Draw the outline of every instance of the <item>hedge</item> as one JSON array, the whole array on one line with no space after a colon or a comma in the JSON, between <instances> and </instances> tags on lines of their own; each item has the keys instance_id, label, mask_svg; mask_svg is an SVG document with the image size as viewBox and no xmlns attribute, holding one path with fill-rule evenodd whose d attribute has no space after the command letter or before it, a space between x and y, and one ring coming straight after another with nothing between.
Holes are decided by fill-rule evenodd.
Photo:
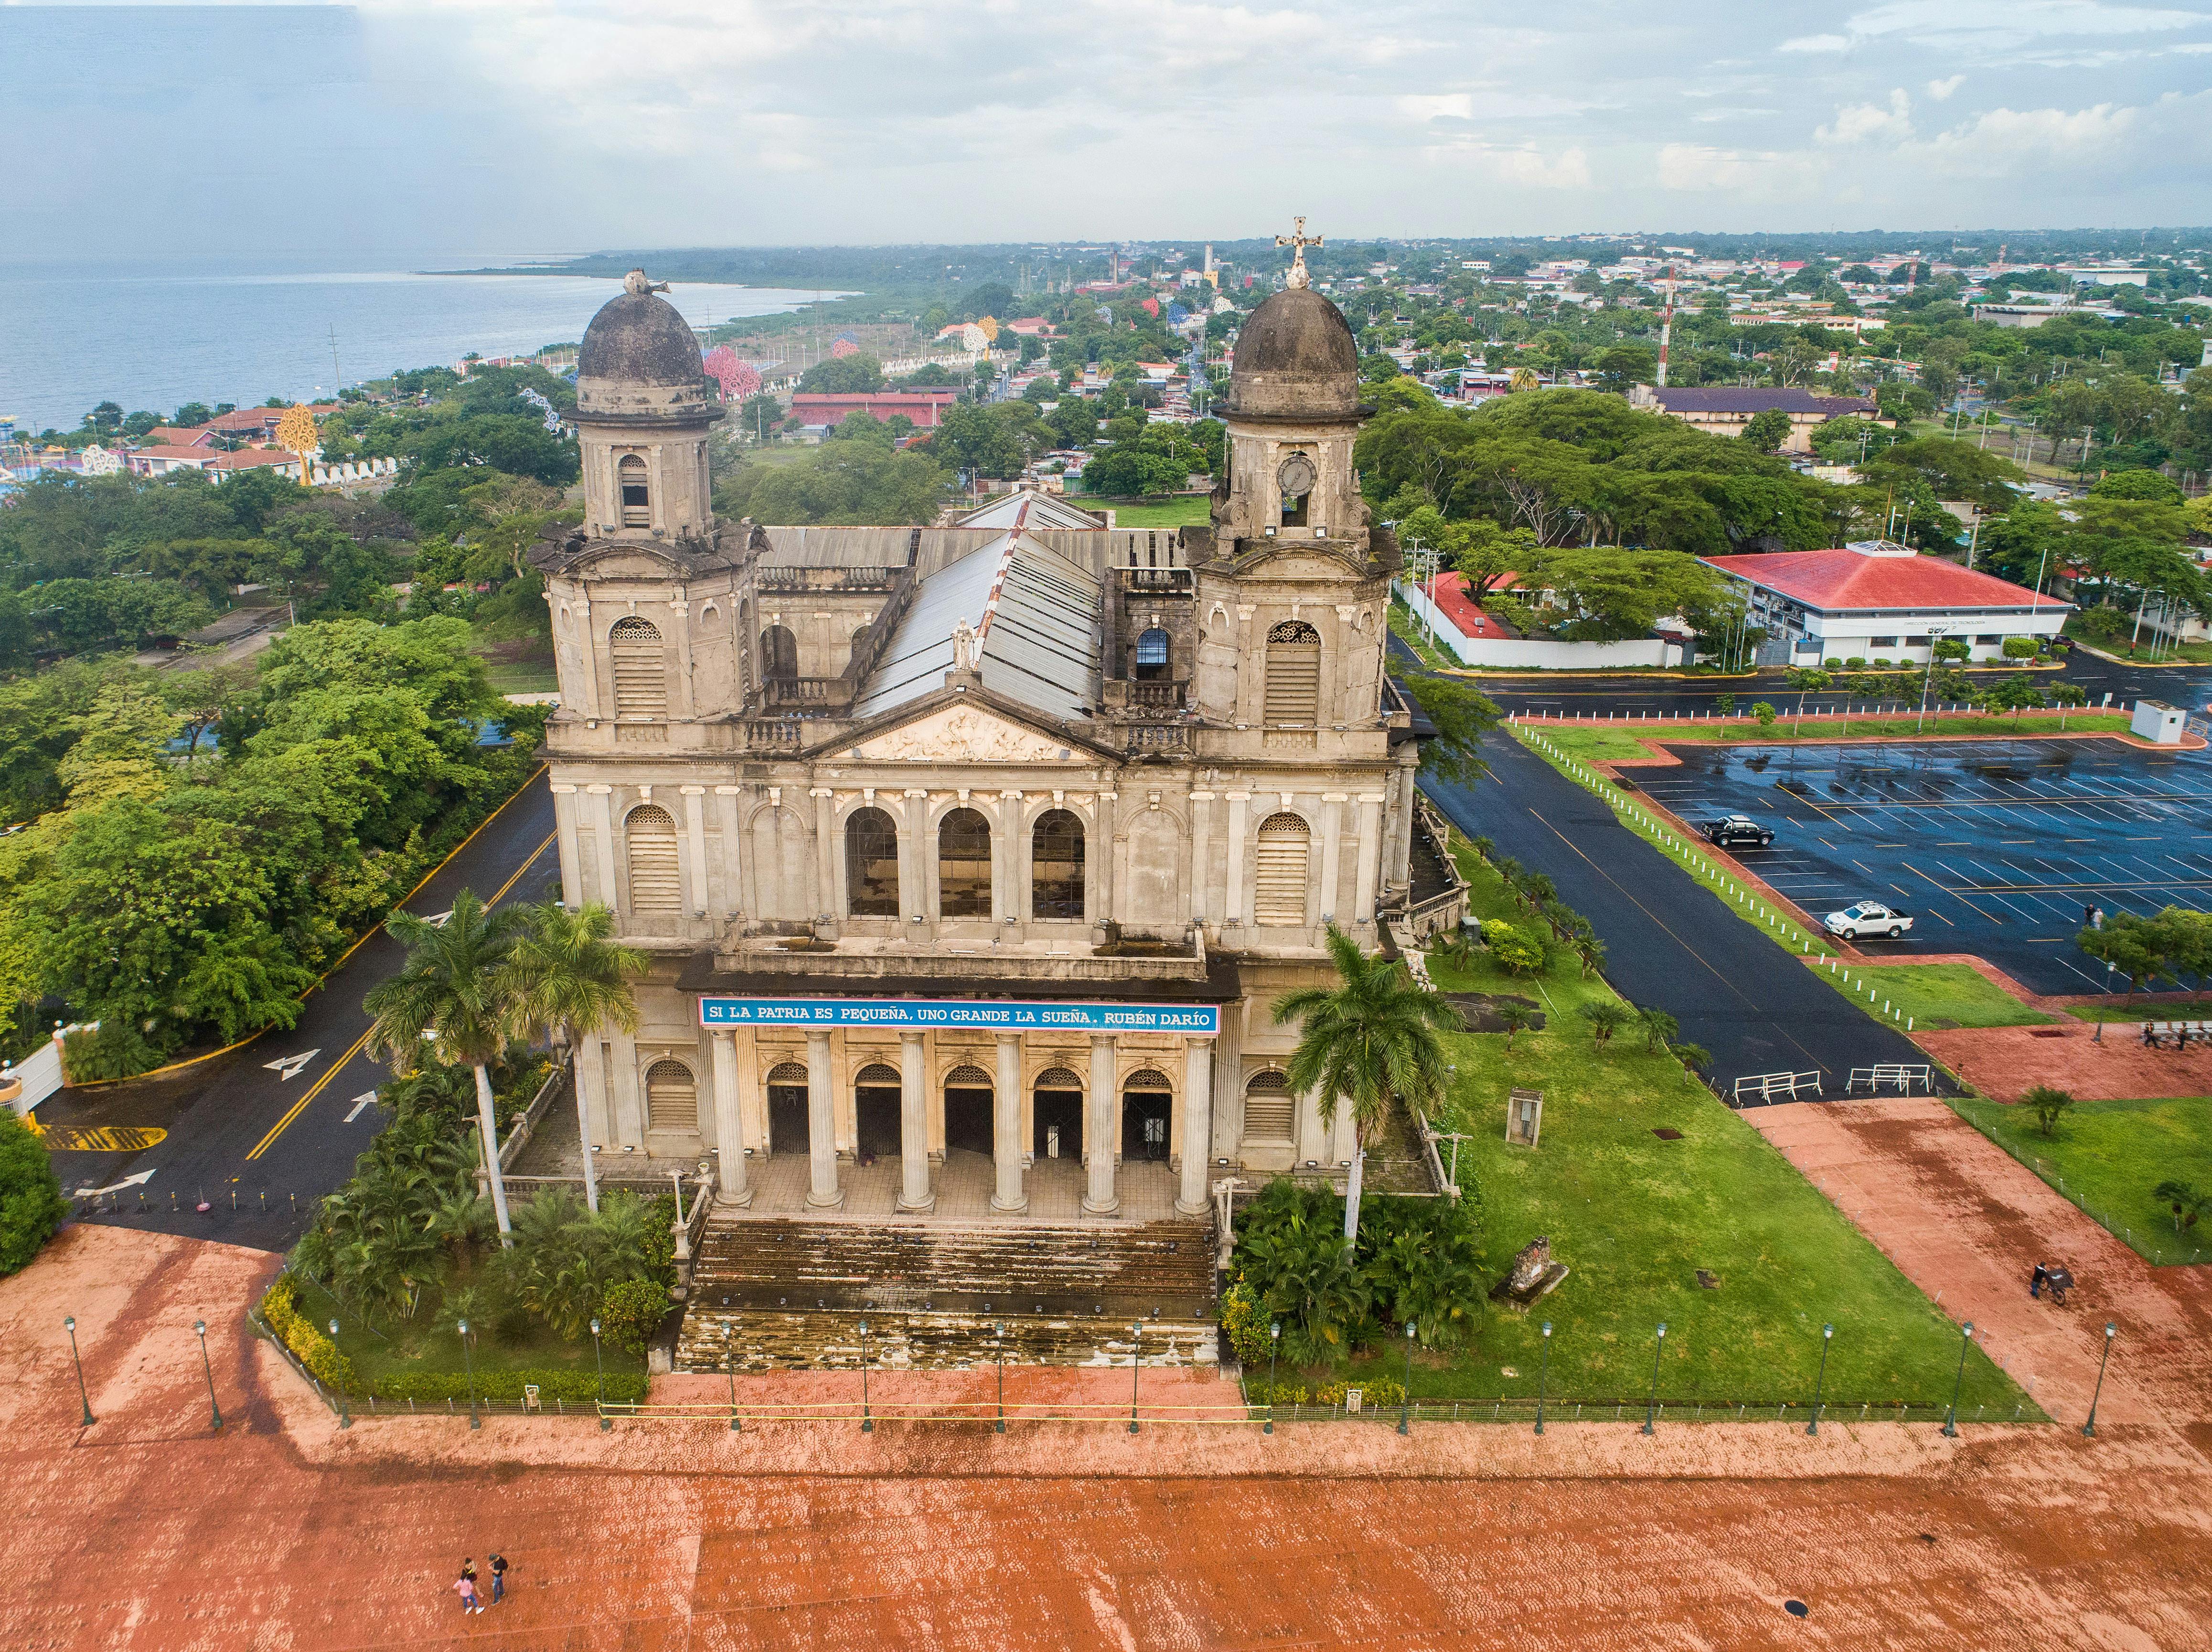
<instances>
[{"instance_id":1,"label":"hedge","mask_svg":"<svg viewBox=\"0 0 2212 1652\"><path fill-rule=\"evenodd\" d=\"M472 1381L475 1399L488 1403L521 1404L525 1384L538 1385L541 1404L593 1404L602 1392L595 1371L556 1369L489 1370L477 1375ZM389 1372L374 1378L368 1390L382 1400L467 1403L472 1390L469 1374L439 1370ZM609 1373L605 1379L604 1397L611 1403L641 1404L647 1397L650 1377L641 1372Z\"/></svg>"},{"instance_id":2,"label":"hedge","mask_svg":"<svg viewBox=\"0 0 2212 1652\"><path fill-rule=\"evenodd\" d=\"M357 1390L360 1380L350 1361L339 1351L329 1336L296 1310L297 1285L290 1274L282 1274L262 1299L260 1309L264 1321L315 1379L326 1386Z\"/></svg>"}]
</instances>

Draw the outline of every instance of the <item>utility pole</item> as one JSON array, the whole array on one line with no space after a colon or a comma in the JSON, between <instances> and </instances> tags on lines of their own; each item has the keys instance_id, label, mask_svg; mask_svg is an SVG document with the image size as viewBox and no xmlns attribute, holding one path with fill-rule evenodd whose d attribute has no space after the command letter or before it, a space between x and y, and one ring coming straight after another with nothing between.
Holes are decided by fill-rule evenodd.
<instances>
[{"instance_id":1,"label":"utility pole","mask_svg":"<svg viewBox=\"0 0 2212 1652\"><path fill-rule=\"evenodd\" d=\"M1668 356L1675 287L1674 267L1669 264L1664 281L1665 301L1662 311L1658 360L1656 377L1656 387L1664 389L1668 384Z\"/></svg>"}]
</instances>

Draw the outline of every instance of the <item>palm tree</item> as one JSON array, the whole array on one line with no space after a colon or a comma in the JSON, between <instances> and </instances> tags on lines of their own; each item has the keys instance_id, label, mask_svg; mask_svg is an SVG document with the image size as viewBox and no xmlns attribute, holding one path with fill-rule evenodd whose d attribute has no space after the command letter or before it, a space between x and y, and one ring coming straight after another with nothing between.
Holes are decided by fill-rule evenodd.
<instances>
[{"instance_id":1,"label":"palm tree","mask_svg":"<svg viewBox=\"0 0 2212 1652\"><path fill-rule=\"evenodd\" d=\"M1628 1010L1621 1004L1609 1000L1598 1000L1582 1006L1579 1012L1591 1028L1595 1043L1600 1047L1607 1042L1616 1030L1631 1018Z\"/></svg>"},{"instance_id":2,"label":"palm tree","mask_svg":"<svg viewBox=\"0 0 2212 1652\"><path fill-rule=\"evenodd\" d=\"M1326 941L1339 976L1338 987L1303 988L1278 1001L1273 1016L1277 1023L1300 1023L1300 1036L1285 1072L1294 1091L1317 1090L1322 1121L1333 1128L1340 1102L1349 1101L1356 1143L1346 1202L1345 1237L1356 1239L1366 1146L1388 1122L1393 1096L1410 1103L1433 1104L1443 1092L1446 1068L1439 1033L1462 1029L1461 1017L1443 998L1416 983L1404 963L1362 954L1355 940L1331 924Z\"/></svg>"},{"instance_id":3,"label":"palm tree","mask_svg":"<svg viewBox=\"0 0 2212 1652\"><path fill-rule=\"evenodd\" d=\"M420 1065L425 1043L438 1061L472 1068L484 1162L501 1243L507 1244L511 1226L499 1160L493 1092L487 1066L501 1054L517 1023L506 964L526 915L520 908L489 912L472 892L463 890L443 925L401 910L392 913L386 929L410 949L401 969L368 993L363 1006L374 1018L368 1048L404 1073Z\"/></svg>"},{"instance_id":4,"label":"palm tree","mask_svg":"<svg viewBox=\"0 0 2212 1652\"><path fill-rule=\"evenodd\" d=\"M1646 1006L1638 1009L1636 1013L1644 1029L1647 1039L1647 1053L1656 1054L1675 1039L1680 1032L1678 1021L1671 1014L1655 1007Z\"/></svg>"},{"instance_id":5,"label":"palm tree","mask_svg":"<svg viewBox=\"0 0 2212 1652\"><path fill-rule=\"evenodd\" d=\"M512 945L503 973L514 995L517 1018L532 1029L546 1029L574 1052L581 1037L611 1029L634 1034L640 1022L630 981L645 971L649 963L642 951L611 939L614 915L603 905L590 902L572 914L556 900L526 909L526 926ZM584 1086L572 1075L578 1113L586 1204L593 1212L599 1208Z\"/></svg>"},{"instance_id":6,"label":"palm tree","mask_svg":"<svg viewBox=\"0 0 2212 1652\"><path fill-rule=\"evenodd\" d=\"M1505 1038L1505 1050L1510 1054L1516 1036L1533 1024L1534 1012L1527 1006L1509 999L1497 1005L1495 1011Z\"/></svg>"}]
</instances>

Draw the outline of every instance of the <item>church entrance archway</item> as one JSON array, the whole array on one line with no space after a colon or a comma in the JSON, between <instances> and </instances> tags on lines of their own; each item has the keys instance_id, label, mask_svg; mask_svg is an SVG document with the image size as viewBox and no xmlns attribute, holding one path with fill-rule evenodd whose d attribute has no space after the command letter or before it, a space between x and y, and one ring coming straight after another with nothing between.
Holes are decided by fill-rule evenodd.
<instances>
[{"instance_id":1,"label":"church entrance archway","mask_svg":"<svg viewBox=\"0 0 2212 1652\"><path fill-rule=\"evenodd\" d=\"M1164 1162L1168 1158L1171 1095L1164 1075L1149 1070L1133 1074L1123 1087L1121 1156L1126 1162Z\"/></svg>"},{"instance_id":2,"label":"church entrance archway","mask_svg":"<svg viewBox=\"0 0 2212 1652\"><path fill-rule=\"evenodd\" d=\"M1040 1075L1034 1093L1033 1153L1037 1163L1054 1157L1079 1161L1081 1154L1084 1096L1082 1078L1070 1068L1054 1067Z\"/></svg>"},{"instance_id":3,"label":"church entrance archway","mask_svg":"<svg viewBox=\"0 0 2212 1652\"><path fill-rule=\"evenodd\" d=\"M902 1085L900 1072L886 1064L876 1063L863 1067L857 1076L855 1095L857 1157L864 1163L878 1157L897 1157L902 1149L901 1113Z\"/></svg>"},{"instance_id":4,"label":"church entrance archway","mask_svg":"<svg viewBox=\"0 0 2212 1652\"><path fill-rule=\"evenodd\" d=\"M803 1064L786 1061L771 1069L767 1079L770 1154L806 1155L810 1150L808 1074Z\"/></svg>"},{"instance_id":5,"label":"church entrance archway","mask_svg":"<svg viewBox=\"0 0 2212 1652\"><path fill-rule=\"evenodd\" d=\"M994 1093L990 1074L975 1066L963 1066L953 1070L945 1079L944 1106L946 1149L991 1155L994 1148L993 1114Z\"/></svg>"}]
</instances>

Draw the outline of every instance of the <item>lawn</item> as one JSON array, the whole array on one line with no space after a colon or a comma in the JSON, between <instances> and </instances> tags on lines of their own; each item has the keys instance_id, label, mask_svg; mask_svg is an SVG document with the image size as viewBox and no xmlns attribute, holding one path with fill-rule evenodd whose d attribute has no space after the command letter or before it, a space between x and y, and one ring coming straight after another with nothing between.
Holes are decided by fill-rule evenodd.
<instances>
[{"instance_id":1,"label":"lawn","mask_svg":"<svg viewBox=\"0 0 2212 1652\"><path fill-rule=\"evenodd\" d=\"M1915 715L1805 717L1801 727L1779 701L1775 725L1765 728L1755 719L1627 722L1594 725L1539 720L1524 725L1528 732L1542 733L1568 756L1589 761L1648 760L1653 754L1642 742L1769 744L1881 738L1890 740L2025 738L2060 733L2126 733L2130 720L2124 714L2087 711L2024 713L2016 722L2011 714L1931 714L1917 727Z\"/></svg>"},{"instance_id":2,"label":"lawn","mask_svg":"<svg viewBox=\"0 0 2212 1652\"><path fill-rule=\"evenodd\" d=\"M2051 1139L2041 1134L2032 1111L2023 1107L1964 1097L1949 1100L1955 1110L2154 1265L2187 1264L2212 1253L2212 1233L2205 1222L2177 1232L2170 1207L2153 1199L2151 1190L2164 1181L2177 1180L2212 1189L2212 1099L2193 1098L2078 1102L2067 1110Z\"/></svg>"},{"instance_id":3,"label":"lawn","mask_svg":"<svg viewBox=\"0 0 2212 1652\"><path fill-rule=\"evenodd\" d=\"M411 1321L365 1325L356 1312L341 1305L331 1293L303 1275L296 1274L299 1309L313 1324L325 1327L334 1316L340 1321L339 1351L353 1362L365 1385L388 1374L417 1371L462 1373L470 1363L478 1375L500 1371L594 1370L592 1345L588 1336L572 1343L563 1341L540 1321L514 1308L477 1332L471 1361L465 1364L459 1337L450 1332L434 1330L441 1300L436 1286L428 1287ZM608 1374L643 1371L643 1355L626 1353L609 1344L602 1351Z\"/></svg>"},{"instance_id":4,"label":"lawn","mask_svg":"<svg viewBox=\"0 0 2212 1652\"><path fill-rule=\"evenodd\" d=\"M1965 963L1886 966L1874 969L1852 968L1832 961L1819 970L1824 979L1873 1013L1887 1003L1917 1028L1980 1028L2050 1023L2059 1017L2033 1010Z\"/></svg>"},{"instance_id":5,"label":"lawn","mask_svg":"<svg viewBox=\"0 0 2212 1652\"><path fill-rule=\"evenodd\" d=\"M1455 671L1461 667L1458 659L1427 641L1420 620L1413 615L1402 599L1394 597L1390 604L1389 628L1392 634L1411 648L1424 663L1433 670Z\"/></svg>"},{"instance_id":6,"label":"lawn","mask_svg":"<svg viewBox=\"0 0 2212 1652\"><path fill-rule=\"evenodd\" d=\"M534 661L487 664L487 675L493 688L502 695L548 693L556 691L558 687L556 670L553 661L549 659L541 662Z\"/></svg>"},{"instance_id":7,"label":"lawn","mask_svg":"<svg viewBox=\"0 0 2212 1652\"><path fill-rule=\"evenodd\" d=\"M1481 959L1470 973L1431 963L1445 991L1514 992L1534 999L1550 1017L1545 1030L1519 1034L1509 1054L1503 1035L1447 1036L1454 1074L1438 1128L1468 1132L1457 1161L1462 1185L1480 1192L1487 1266L1501 1275L1520 1248L1541 1233L1571 1274L1529 1315L1490 1307L1467 1347L1414 1362L1415 1396L1472 1400L1534 1396L1543 1321L1553 1323L1547 1391L1568 1401L1642 1401L1652 1382L1656 1325L1667 1322L1658 1388L1668 1406L1807 1403L1814 1394L1824 1321L1836 1326L1824 1395L1837 1406L1948 1401L1961 1347L1959 1330L1766 1141L1668 1055L1646 1054L1642 1035L1626 1029L1601 1053L1574 1007L1613 994L1601 979L1583 980L1571 955L1561 954L1540 978L1515 981ZM1978 1348L1967 1358L1964 1407L2007 1418L2041 1413ZM1510 1147L1502 1139L1506 1091L1535 1088L1546 1096L1539 1148ZM1480 916L1513 916L1498 879L1461 847ZM1398 1376L1402 1357L1395 1346L1355 1361L1354 1376Z\"/></svg>"},{"instance_id":8,"label":"lawn","mask_svg":"<svg viewBox=\"0 0 2212 1652\"><path fill-rule=\"evenodd\" d=\"M1152 528L1206 525L1210 519L1211 495L1197 494L1171 496L1135 503L1115 503L1071 495L1071 501L1087 509L1112 509L1116 528Z\"/></svg>"}]
</instances>

